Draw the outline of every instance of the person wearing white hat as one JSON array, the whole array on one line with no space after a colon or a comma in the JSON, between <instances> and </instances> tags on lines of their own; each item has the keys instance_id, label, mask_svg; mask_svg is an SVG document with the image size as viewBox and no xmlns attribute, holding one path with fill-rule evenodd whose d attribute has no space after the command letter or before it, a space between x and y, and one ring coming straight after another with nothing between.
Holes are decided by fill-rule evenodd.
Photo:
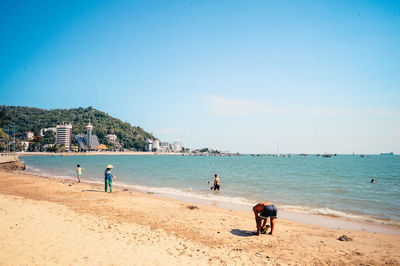
<instances>
[{"instance_id":1,"label":"person wearing white hat","mask_svg":"<svg viewBox=\"0 0 400 266\"><path fill-rule=\"evenodd\" d=\"M107 192L108 186L111 194L112 191L112 180L113 174L112 176L111 169L114 167L110 164L108 165L107 166L105 172L105 192Z\"/></svg>"}]
</instances>

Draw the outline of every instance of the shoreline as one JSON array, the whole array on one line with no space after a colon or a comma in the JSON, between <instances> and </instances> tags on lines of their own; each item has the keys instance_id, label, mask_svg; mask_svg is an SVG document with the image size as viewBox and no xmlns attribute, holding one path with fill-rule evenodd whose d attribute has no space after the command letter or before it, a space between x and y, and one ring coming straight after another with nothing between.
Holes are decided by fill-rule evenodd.
<instances>
[{"instance_id":1,"label":"shoreline","mask_svg":"<svg viewBox=\"0 0 400 266\"><path fill-rule=\"evenodd\" d=\"M400 236L376 233L329 228L296 222L279 217L273 236L266 235L254 236L255 226L254 218L250 211L229 210L213 206L199 204L193 205L177 200L160 197L156 195L116 188L113 193L104 193L103 185L76 182L8 172L0 172L0 207L0 213L3 217L0 222L0 248L6 251L0 257L0 263L10 261L21 264L33 262L44 264L83 263L98 263L99 258L107 259L101 247L108 245L115 247L113 263L123 264L132 259L142 264L153 262L160 264L167 262L178 264L253 264L257 265L298 264L398 264L400 260L398 252L400 245ZM352 240L343 242L337 239L344 235ZM82 246L83 250L72 251ZM160 256L153 256L155 251Z\"/></svg>"},{"instance_id":2,"label":"shoreline","mask_svg":"<svg viewBox=\"0 0 400 266\"><path fill-rule=\"evenodd\" d=\"M167 155L188 156L248 156L253 155L258 153L229 153L214 154L202 153L196 154L184 152L166 152L132 151L123 152L103 151L92 151L90 152L62 152L58 153L50 152L15 152L20 156L38 156L43 155L66 156L73 156L80 155L84 156L97 155ZM378 153L374 154L373 153L369 154L362 154L368 156L400 156L400 154L387 155L383 155ZM360 154L349 154L343 153L345 154L336 154L339 156L354 156L359 157ZM273 156L273 153L264 153L263 156ZM311 153L306 156L317 156L317 154ZM292 153L286 153L298 156L302 156L303 155Z\"/></svg>"},{"instance_id":3,"label":"shoreline","mask_svg":"<svg viewBox=\"0 0 400 266\"><path fill-rule=\"evenodd\" d=\"M59 153L49 152L17 152L18 156L50 156L48 155L56 156L81 156L102 155L176 155L180 156L184 155L189 156L189 153L180 153L168 152L164 153L158 152L63 152Z\"/></svg>"},{"instance_id":4,"label":"shoreline","mask_svg":"<svg viewBox=\"0 0 400 266\"><path fill-rule=\"evenodd\" d=\"M330 215L316 214L279 209L279 216L285 219L295 222L299 222L334 229L365 231L375 233L379 233L395 235L400 235L400 226L388 224L380 223L380 221L375 222L351 219L352 218L341 217ZM144 193L150 193L163 198L178 200L186 203L199 204L218 207L228 210L236 210L250 212L253 204L235 203L225 201L221 199L217 199L201 197L196 197L196 195L191 195L184 193L178 194L150 187L143 187L130 184L121 184L118 180L112 185L117 188ZM56 177L49 175L36 174L24 171L20 174L36 176L42 178L47 178L61 180L75 181L75 177ZM81 180L83 184L97 185L101 185L104 183L100 180Z\"/></svg>"}]
</instances>

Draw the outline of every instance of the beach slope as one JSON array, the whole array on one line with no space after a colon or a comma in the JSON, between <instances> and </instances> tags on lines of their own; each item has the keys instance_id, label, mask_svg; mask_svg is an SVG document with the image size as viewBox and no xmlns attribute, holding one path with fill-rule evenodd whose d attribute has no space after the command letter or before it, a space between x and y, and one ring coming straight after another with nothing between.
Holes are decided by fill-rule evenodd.
<instances>
[{"instance_id":1,"label":"beach slope","mask_svg":"<svg viewBox=\"0 0 400 266\"><path fill-rule=\"evenodd\" d=\"M357 231L349 231L333 229L278 219L273 236L266 235L254 236L255 224L251 210L247 212L221 209L211 206L195 205L139 192L116 189L114 193L105 193L102 185L73 183L69 180L62 180L0 171L0 254L0 265L31 264L96 264L100 265L117 264L121 265L132 264L138 265L151 264L199 264L259 265L292 264L400 264L400 236ZM349 241L337 240L345 234Z\"/></svg>"}]
</instances>

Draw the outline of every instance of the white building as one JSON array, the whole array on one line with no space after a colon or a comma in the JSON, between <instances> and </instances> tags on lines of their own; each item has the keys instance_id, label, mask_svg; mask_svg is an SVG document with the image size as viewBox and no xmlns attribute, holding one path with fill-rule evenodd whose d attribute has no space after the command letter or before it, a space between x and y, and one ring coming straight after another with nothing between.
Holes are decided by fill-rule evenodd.
<instances>
[{"instance_id":1,"label":"white building","mask_svg":"<svg viewBox=\"0 0 400 266\"><path fill-rule=\"evenodd\" d=\"M27 141L21 141L21 146L22 146L24 151L28 151L27 150L29 146L29 142Z\"/></svg>"},{"instance_id":2,"label":"white building","mask_svg":"<svg viewBox=\"0 0 400 266\"><path fill-rule=\"evenodd\" d=\"M110 134L106 135L106 137L108 141L113 143L117 141L117 136L114 134Z\"/></svg>"},{"instance_id":3,"label":"white building","mask_svg":"<svg viewBox=\"0 0 400 266\"><path fill-rule=\"evenodd\" d=\"M56 128L56 144L60 144L64 145L66 150L69 151L71 147L71 140L72 126L71 124L68 124L64 125L57 125Z\"/></svg>"},{"instance_id":4,"label":"white building","mask_svg":"<svg viewBox=\"0 0 400 266\"><path fill-rule=\"evenodd\" d=\"M148 145L147 150L151 152L153 149L153 141L151 139L147 139L146 142Z\"/></svg>"},{"instance_id":5,"label":"white building","mask_svg":"<svg viewBox=\"0 0 400 266\"><path fill-rule=\"evenodd\" d=\"M155 149L157 151L161 150L160 149L160 141L157 139L153 141L153 149Z\"/></svg>"},{"instance_id":6,"label":"white building","mask_svg":"<svg viewBox=\"0 0 400 266\"><path fill-rule=\"evenodd\" d=\"M162 142L160 143L160 147L159 151L162 152L169 152L169 143L167 142Z\"/></svg>"},{"instance_id":7,"label":"white building","mask_svg":"<svg viewBox=\"0 0 400 266\"><path fill-rule=\"evenodd\" d=\"M109 134L107 135L106 136L106 137L109 143L113 145L112 149L116 151L120 151L122 147L122 146L118 140L117 136L114 134Z\"/></svg>"},{"instance_id":8,"label":"white building","mask_svg":"<svg viewBox=\"0 0 400 266\"><path fill-rule=\"evenodd\" d=\"M44 133L49 130L53 131L55 134L57 130L56 127L51 127L49 128L44 128L40 130L40 135L43 136L44 136Z\"/></svg>"},{"instance_id":9,"label":"white building","mask_svg":"<svg viewBox=\"0 0 400 266\"><path fill-rule=\"evenodd\" d=\"M174 139L173 144L171 146L173 152L181 152L182 150L182 141L179 139Z\"/></svg>"},{"instance_id":10,"label":"white building","mask_svg":"<svg viewBox=\"0 0 400 266\"><path fill-rule=\"evenodd\" d=\"M25 133L27 139L32 139L34 137L34 133L30 131L29 131Z\"/></svg>"}]
</instances>

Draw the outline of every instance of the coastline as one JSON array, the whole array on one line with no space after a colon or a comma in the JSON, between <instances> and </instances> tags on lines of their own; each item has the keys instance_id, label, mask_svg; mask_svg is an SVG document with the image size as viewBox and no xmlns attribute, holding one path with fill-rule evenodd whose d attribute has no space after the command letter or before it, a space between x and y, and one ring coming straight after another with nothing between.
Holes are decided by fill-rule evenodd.
<instances>
[{"instance_id":1,"label":"coastline","mask_svg":"<svg viewBox=\"0 0 400 266\"><path fill-rule=\"evenodd\" d=\"M98 237L106 239L107 243L122 248L120 256L115 263L124 263L134 255L140 254L139 263L147 263L151 261L159 264L164 262L208 264L311 264L371 264L400 264L400 255L396 254L400 247L400 236L368 232L329 228L288 220L280 215L274 236L253 236L255 224L251 211L231 210L197 203L195 209L186 208L192 204L147 193L116 188L114 194L104 193L103 185L84 183L78 184L69 180L45 178L24 174L0 172L0 206L9 206L0 208L1 215L5 218L1 221L2 236L0 246L6 250L0 257L0 262L26 263L30 261L22 250L28 250L31 244L43 249L53 250L54 245L62 249L69 245L65 241L75 234L82 236L82 240L76 240L78 245L103 245ZM84 256L76 252L69 253L61 262L57 263L43 251L36 256L49 259L43 262L57 264L79 262L95 262L97 251L87 250L87 260L82 260ZM41 233L42 239L26 228L16 232L14 224L16 217L29 219L31 224L53 221L60 221L55 228L42 226L31 228ZM59 228L68 228L73 225L81 226L70 231L58 232L60 239L46 240L51 231ZM30 220L21 208L36 210ZM336 239L344 234L353 240L341 242ZM155 246L160 256L156 259L148 250L153 251ZM17 228L22 228L24 223L20 222ZM10 248L18 245L17 251ZM23 243L32 243L23 247Z\"/></svg>"},{"instance_id":2,"label":"coastline","mask_svg":"<svg viewBox=\"0 0 400 266\"><path fill-rule=\"evenodd\" d=\"M56 156L74 156L78 155L82 156L101 155L176 155L180 156L185 155L189 155L189 153L181 153L167 152L163 153L159 152L107 152L102 152L95 151L91 152L63 152L59 153L49 152L17 152L18 156L47 156L51 155Z\"/></svg>"},{"instance_id":3,"label":"coastline","mask_svg":"<svg viewBox=\"0 0 400 266\"><path fill-rule=\"evenodd\" d=\"M280 217L293 221L335 229L339 228L345 230L354 230L388 234L400 235L400 227L396 221L384 221L371 217L358 215L354 215L330 209L322 209L324 213L319 213L320 209L316 209L296 208L302 210L296 210L290 205L279 206ZM166 198L183 201L187 203L208 205L231 210L249 211L256 202L243 198L234 198L227 196L216 195L211 197L207 194L203 194L184 189L176 189L168 187L152 187L141 185L137 185L129 183L121 183L118 179L114 184L115 187L146 193L151 193ZM57 175L49 173L37 172L26 170L22 174L32 175L47 178L55 178L59 180L74 180L74 178L66 175ZM101 185L103 181L96 179L86 179L81 180L85 183Z\"/></svg>"}]
</instances>

